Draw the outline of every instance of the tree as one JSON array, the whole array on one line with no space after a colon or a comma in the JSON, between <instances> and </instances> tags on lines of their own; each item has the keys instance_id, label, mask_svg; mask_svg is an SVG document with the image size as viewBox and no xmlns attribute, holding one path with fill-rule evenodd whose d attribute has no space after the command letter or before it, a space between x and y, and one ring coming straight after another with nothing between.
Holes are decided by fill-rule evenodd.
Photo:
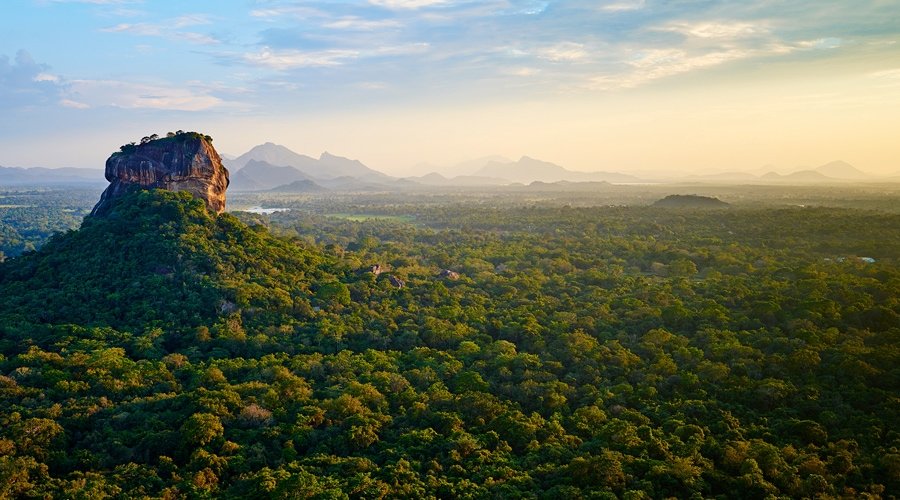
<instances>
[{"instance_id":1,"label":"tree","mask_svg":"<svg viewBox=\"0 0 900 500\"><path fill-rule=\"evenodd\" d=\"M188 418L181 427L182 436L187 444L195 446L204 446L223 435L224 431L224 427L218 417L212 414L206 413L195 413Z\"/></svg>"}]
</instances>

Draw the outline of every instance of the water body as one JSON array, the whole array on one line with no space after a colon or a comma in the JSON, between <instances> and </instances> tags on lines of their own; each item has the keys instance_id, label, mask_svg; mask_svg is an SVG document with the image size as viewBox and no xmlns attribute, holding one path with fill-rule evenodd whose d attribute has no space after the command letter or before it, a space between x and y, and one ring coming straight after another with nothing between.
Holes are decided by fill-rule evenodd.
<instances>
[{"instance_id":1,"label":"water body","mask_svg":"<svg viewBox=\"0 0 900 500\"><path fill-rule=\"evenodd\" d=\"M244 210L244 211L257 214L262 214L269 215L274 213L288 211L292 209L288 208L261 208L263 207L252 207Z\"/></svg>"}]
</instances>

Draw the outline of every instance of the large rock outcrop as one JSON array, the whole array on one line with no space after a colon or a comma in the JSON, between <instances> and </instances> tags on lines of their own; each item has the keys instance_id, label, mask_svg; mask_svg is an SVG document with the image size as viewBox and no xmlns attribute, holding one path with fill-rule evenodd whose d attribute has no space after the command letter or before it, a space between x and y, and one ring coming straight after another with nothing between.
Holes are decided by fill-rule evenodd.
<instances>
[{"instance_id":1,"label":"large rock outcrop","mask_svg":"<svg viewBox=\"0 0 900 500\"><path fill-rule=\"evenodd\" d=\"M144 140L140 145L132 144L123 146L120 151L112 154L106 162L105 177L110 183L90 215L103 215L108 211L114 199L134 189L150 189L157 188L172 191L187 191L204 200L209 210L218 214L225 210L225 193L229 183L229 174L211 143L211 138L198 133L187 132L153 140Z\"/></svg>"}]
</instances>

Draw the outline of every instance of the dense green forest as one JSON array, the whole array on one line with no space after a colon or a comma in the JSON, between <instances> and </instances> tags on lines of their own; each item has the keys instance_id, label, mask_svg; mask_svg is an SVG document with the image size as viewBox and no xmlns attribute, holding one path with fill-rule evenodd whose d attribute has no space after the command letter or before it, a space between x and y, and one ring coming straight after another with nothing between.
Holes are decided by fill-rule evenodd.
<instances>
[{"instance_id":1,"label":"dense green forest","mask_svg":"<svg viewBox=\"0 0 900 500\"><path fill-rule=\"evenodd\" d=\"M58 190L43 189L7 191L0 190L0 263L4 258L17 256L26 251L32 251L44 244L52 234L77 228L98 196L96 190L82 189Z\"/></svg>"},{"instance_id":2,"label":"dense green forest","mask_svg":"<svg viewBox=\"0 0 900 500\"><path fill-rule=\"evenodd\" d=\"M39 249L0 264L0 498L30 497L439 498L632 498L897 497L900 484L900 214L855 208L739 206L726 210L677 210L638 206L582 206L513 197L501 200L442 195L413 200L372 196L268 200L299 209L269 215L211 215L190 195L144 191L121 199L107 218L87 218L80 230L57 234ZM871 197L864 206L891 203Z\"/></svg>"}]
</instances>

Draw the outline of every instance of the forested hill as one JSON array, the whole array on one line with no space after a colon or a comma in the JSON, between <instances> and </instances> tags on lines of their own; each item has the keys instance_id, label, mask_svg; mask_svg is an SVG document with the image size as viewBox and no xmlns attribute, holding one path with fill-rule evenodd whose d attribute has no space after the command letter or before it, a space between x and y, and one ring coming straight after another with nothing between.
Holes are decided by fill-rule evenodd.
<instances>
[{"instance_id":1,"label":"forested hill","mask_svg":"<svg viewBox=\"0 0 900 500\"><path fill-rule=\"evenodd\" d=\"M88 218L81 229L54 237L43 249L0 265L0 498L722 498L893 498L900 492L900 407L896 402L900 383L900 216L870 212L824 209L696 211L621 207L485 208L466 203L416 209L417 226L392 219L357 221L296 210L264 218L285 240L227 214L213 215L187 193L139 192L120 198L104 218Z\"/></svg>"},{"instance_id":2,"label":"forested hill","mask_svg":"<svg viewBox=\"0 0 900 500\"><path fill-rule=\"evenodd\" d=\"M652 206L660 208L709 208L711 209L726 208L730 206L729 204L713 197L693 195L669 195L662 199L655 202Z\"/></svg>"},{"instance_id":3,"label":"forested hill","mask_svg":"<svg viewBox=\"0 0 900 500\"><path fill-rule=\"evenodd\" d=\"M323 276L321 268L326 259L321 252L271 237L264 228L247 226L228 214L216 216L207 210L203 202L186 192L144 191L133 193L114 201L111 211L104 217L87 217L79 230L58 234L39 250L0 265L0 320L6 329L18 324L76 324L86 326L104 326L139 332L158 327L173 332L172 341L188 329L208 324L225 314L250 308L264 315L292 314L299 307L309 307L310 282Z\"/></svg>"}]
</instances>

